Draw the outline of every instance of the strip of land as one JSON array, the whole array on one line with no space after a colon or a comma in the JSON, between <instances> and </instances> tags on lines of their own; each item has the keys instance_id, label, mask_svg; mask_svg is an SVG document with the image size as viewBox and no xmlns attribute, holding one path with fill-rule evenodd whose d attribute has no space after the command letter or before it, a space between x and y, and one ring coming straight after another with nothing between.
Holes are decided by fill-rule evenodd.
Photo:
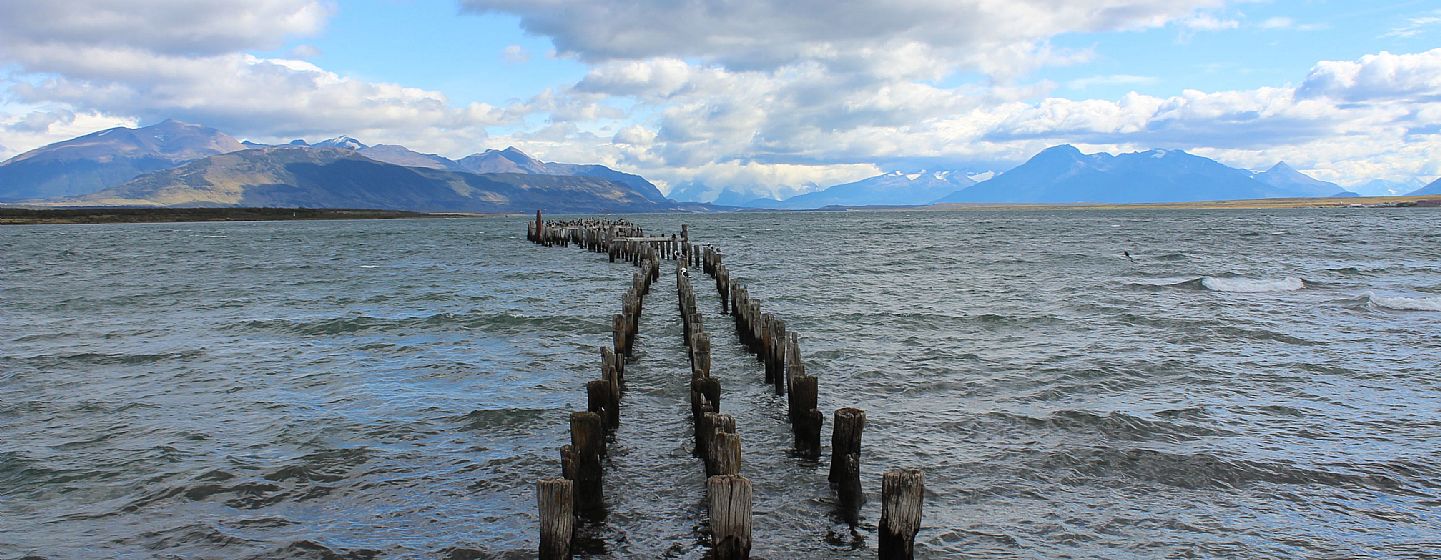
<instances>
[{"instance_id":1,"label":"strip of land","mask_svg":"<svg viewBox=\"0 0 1441 560\"><path fill-rule=\"evenodd\" d=\"M167 223L172 222L251 221L385 219L463 217L476 215L453 213L426 213L380 210L284 208L61 208L47 209L25 208L0 208L0 225L45 224Z\"/></svg>"},{"instance_id":2,"label":"strip of land","mask_svg":"<svg viewBox=\"0 0 1441 560\"><path fill-rule=\"evenodd\" d=\"M1087 210L1189 209L1193 210L1210 209L1277 209L1300 208L1378 208L1401 207L1441 207L1441 196L1435 195L1413 196L1341 197L1333 198L1278 198L1213 201L1120 204L1112 203L1034 204L936 204L915 209L936 210L1015 209L1046 210L1064 209Z\"/></svg>"}]
</instances>

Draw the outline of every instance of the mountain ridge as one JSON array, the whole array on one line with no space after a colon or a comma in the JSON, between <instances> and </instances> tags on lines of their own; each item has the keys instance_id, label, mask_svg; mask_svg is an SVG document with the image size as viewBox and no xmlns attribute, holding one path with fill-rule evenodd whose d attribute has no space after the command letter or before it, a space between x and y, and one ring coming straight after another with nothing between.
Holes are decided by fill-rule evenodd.
<instances>
[{"instance_id":1,"label":"mountain ridge","mask_svg":"<svg viewBox=\"0 0 1441 560\"><path fill-rule=\"evenodd\" d=\"M75 196L117 185L143 174L171 167L197 158L246 149L237 139L212 128L168 119L156 124L139 128L115 127L54 143L22 153L0 164L0 201L15 201Z\"/></svg>"},{"instance_id":2,"label":"mountain ridge","mask_svg":"<svg viewBox=\"0 0 1441 560\"><path fill-rule=\"evenodd\" d=\"M1139 203L1272 198L1294 196L1329 196L1345 191L1341 187L1312 179L1282 163L1260 174L1233 168L1210 159L1180 150L1159 149L1115 155L1104 152L1086 155L1073 145L1061 144L1041 151L1026 162L999 175L935 201L939 203Z\"/></svg>"},{"instance_id":3,"label":"mountain ridge","mask_svg":"<svg viewBox=\"0 0 1441 560\"><path fill-rule=\"evenodd\" d=\"M655 202L624 184L593 177L528 174L477 174L419 167L408 167L373 160L353 149L286 146L270 146L211 156L136 178L124 184L75 199L76 204L188 207L252 206L259 207L368 208L430 212L527 212L538 208L553 212L610 211L660 211L678 208L672 201Z\"/></svg>"}]
</instances>

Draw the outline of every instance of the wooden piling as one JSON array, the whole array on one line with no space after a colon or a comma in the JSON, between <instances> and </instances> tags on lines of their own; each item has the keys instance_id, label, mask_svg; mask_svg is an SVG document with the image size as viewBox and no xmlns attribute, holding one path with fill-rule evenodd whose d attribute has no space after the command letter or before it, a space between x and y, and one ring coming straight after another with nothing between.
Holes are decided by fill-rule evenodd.
<instances>
[{"instance_id":1,"label":"wooden piling","mask_svg":"<svg viewBox=\"0 0 1441 560\"><path fill-rule=\"evenodd\" d=\"M711 447L710 456L710 468L706 474L710 475L738 475L741 464L741 439L739 434L717 430L713 435L710 443Z\"/></svg>"},{"instance_id":2,"label":"wooden piling","mask_svg":"<svg viewBox=\"0 0 1441 560\"><path fill-rule=\"evenodd\" d=\"M707 492L714 557L717 560L743 560L749 558L752 530L752 490L750 481L739 475L717 475L707 479Z\"/></svg>"},{"instance_id":3,"label":"wooden piling","mask_svg":"<svg viewBox=\"0 0 1441 560\"><path fill-rule=\"evenodd\" d=\"M865 498L859 481L861 442L865 421L865 414L862 410L853 408L843 408L836 411L834 417L832 444L832 459L830 467L829 480L837 486L840 507L848 522L855 524L858 510Z\"/></svg>"},{"instance_id":4,"label":"wooden piling","mask_svg":"<svg viewBox=\"0 0 1441 560\"><path fill-rule=\"evenodd\" d=\"M849 453L844 456L841 479L837 486L838 504L843 517L852 527L858 523L859 513L860 508L864 501L864 495L860 480L860 466L858 453Z\"/></svg>"},{"instance_id":5,"label":"wooden piling","mask_svg":"<svg viewBox=\"0 0 1441 560\"><path fill-rule=\"evenodd\" d=\"M914 556L914 540L920 526L924 488L922 471L914 469L894 469L883 474L882 495L882 512L879 527L879 559L884 560L911 560Z\"/></svg>"},{"instance_id":6,"label":"wooden piling","mask_svg":"<svg viewBox=\"0 0 1441 560\"><path fill-rule=\"evenodd\" d=\"M860 454L862 435L865 422L865 412L859 409L847 407L835 411L833 420L832 453L832 460L829 473L829 481L833 483L840 482L844 463L844 455L852 453Z\"/></svg>"},{"instance_id":7,"label":"wooden piling","mask_svg":"<svg viewBox=\"0 0 1441 560\"><path fill-rule=\"evenodd\" d=\"M593 518L603 517L604 505L602 456L605 444L603 421L601 415L591 412L573 412L570 419L571 429L571 446L574 459L575 501L576 511L584 517Z\"/></svg>"},{"instance_id":8,"label":"wooden piling","mask_svg":"<svg viewBox=\"0 0 1441 560\"><path fill-rule=\"evenodd\" d=\"M575 515L574 510L574 485L572 480L551 478L537 481L536 493L540 517L540 541L538 557L542 560L567 560L572 558L572 542L574 534Z\"/></svg>"},{"instance_id":9,"label":"wooden piling","mask_svg":"<svg viewBox=\"0 0 1441 560\"><path fill-rule=\"evenodd\" d=\"M586 383L587 397L587 410L601 415L604 420L606 430L612 432L618 428L620 419L618 403L613 402L614 393L610 382L603 380L593 380Z\"/></svg>"}]
</instances>

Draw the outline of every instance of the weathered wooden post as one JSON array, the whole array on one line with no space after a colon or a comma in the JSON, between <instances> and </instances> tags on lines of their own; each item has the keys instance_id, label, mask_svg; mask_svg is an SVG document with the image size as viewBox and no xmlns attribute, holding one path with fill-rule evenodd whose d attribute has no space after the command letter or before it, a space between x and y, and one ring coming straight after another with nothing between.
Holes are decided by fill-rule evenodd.
<instances>
[{"instance_id":1,"label":"weathered wooden post","mask_svg":"<svg viewBox=\"0 0 1441 560\"><path fill-rule=\"evenodd\" d=\"M717 429L710 442L711 448L708 475L738 475L741 464L741 439L739 434L732 432L728 432Z\"/></svg>"},{"instance_id":2,"label":"weathered wooden post","mask_svg":"<svg viewBox=\"0 0 1441 560\"><path fill-rule=\"evenodd\" d=\"M593 380L586 383L587 395L587 410L601 415L605 422L605 429L612 432L618 428L620 419L617 403L613 402L614 392L611 383L605 380Z\"/></svg>"},{"instance_id":3,"label":"weathered wooden post","mask_svg":"<svg viewBox=\"0 0 1441 560\"><path fill-rule=\"evenodd\" d=\"M604 516L603 470L601 459L605 447L603 421L600 415L592 412L573 412L571 416L571 446L574 459L575 501L576 511L581 515L589 518L598 519Z\"/></svg>"},{"instance_id":4,"label":"weathered wooden post","mask_svg":"<svg viewBox=\"0 0 1441 560\"><path fill-rule=\"evenodd\" d=\"M540 560L567 560L572 558L572 544L575 520L574 507L574 489L572 480L551 478L537 481L536 492L540 517L540 535L539 556Z\"/></svg>"},{"instance_id":5,"label":"weathered wooden post","mask_svg":"<svg viewBox=\"0 0 1441 560\"><path fill-rule=\"evenodd\" d=\"M628 330L628 322L624 314L618 313L613 316L613 339L614 351L622 362L627 354L628 342L627 338Z\"/></svg>"},{"instance_id":6,"label":"weathered wooden post","mask_svg":"<svg viewBox=\"0 0 1441 560\"><path fill-rule=\"evenodd\" d=\"M839 482L844 463L844 455L852 453L859 453L865 421L865 412L859 409L847 407L835 411L833 420L832 459L828 478L830 482Z\"/></svg>"},{"instance_id":7,"label":"weathered wooden post","mask_svg":"<svg viewBox=\"0 0 1441 560\"><path fill-rule=\"evenodd\" d=\"M922 471L914 469L894 469L883 474L882 511L879 527L879 559L884 560L911 560L914 556L914 539L919 529L921 519L924 488Z\"/></svg>"},{"instance_id":8,"label":"weathered wooden post","mask_svg":"<svg viewBox=\"0 0 1441 560\"><path fill-rule=\"evenodd\" d=\"M855 524L858 510L864 498L859 479L861 443L865 420L865 414L862 410L848 407L837 410L834 415L834 421L832 443L832 461L830 467L829 480L836 484L841 508L850 523Z\"/></svg>"},{"instance_id":9,"label":"weathered wooden post","mask_svg":"<svg viewBox=\"0 0 1441 560\"><path fill-rule=\"evenodd\" d=\"M717 475L707 479L707 491L714 556L717 560L744 560L749 558L752 530L752 490L750 481L739 475Z\"/></svg>"}]
</instances>

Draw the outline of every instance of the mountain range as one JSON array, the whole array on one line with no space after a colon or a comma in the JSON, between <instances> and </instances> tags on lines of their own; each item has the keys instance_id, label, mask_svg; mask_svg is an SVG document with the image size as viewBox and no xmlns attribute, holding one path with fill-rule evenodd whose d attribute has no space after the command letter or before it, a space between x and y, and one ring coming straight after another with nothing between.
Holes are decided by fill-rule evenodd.
<instances>
[{"instance_id":1,"label":"mountain range","mask_svg":"<svg viewBox=\"0 0 1441 560\"><path fill-rule=\"evenodd\" d=\"M1281 163L1262 173L1253 173L1227 166L1213 160L1178 150L1155 150L1117 155L1106 153L1085 154L1069 144L1047 148L1019 166L976 185L937 200L943 203L1120 203L1175 202L1291 197L1333 196L1345 191L1341 187L1310 178Z\"/></svg>"},{"instance_id":2,"label":"mountain range","mask_svg":"<svg viewBox=\"0 0 1441 560\"><path fill-rule=\"evenodd\" d=\"M890 173L832 187L819 191L799 195L780 201L761 199L750 201L746 206L761 208L800 209L814 209L831 206L904 205L925 205L977 183L963 173L956 171L943 171L907 173L896 171Z\"/></svg>"},{"instance_id":3,"label":"mountain range","mask_svg":"<svg viewBox=\"0 0 1441 560\"><path fill-rule=\"evenodd\" d=\"M599 165L543 162L515 148L488 149L456 160L391 144L368 145L347 135L312 143L298 139L278 146L242 141L212 128L170 120L146 127L108 129L35 149L0 163L0 202L36 202L54 205L276 206L482 212L503 211L660 211L716 207L677 202L671 198L710 197L718 204L758 208L811 209L831 206L924 205L934 203L1142 203L1292 197L1357 196L1341 186L1312 178L1281 161L1263 172L1246 171L1179 150L1152 150L1127 154L1085 153L1070 145L1053 146L1003 174L972 175L958 170L896 171L823 189L813 184L765 190L774 198L755 198L754 190L736 186L714 189L698 182L674 184L670 199L645 178ZM1375 181L1362 185L1369 194L1441 194L1441 180L1427 185Z\"/></svg>"},{"instance_id":4,"label":"mountain range","mask_svg":"<svg viewBox=\"0 0 1441 560\"><path fill-rule=\"evenodd\" d=\"M141 176L122 185L75 199L81 205L110 205L282 207L390 209L427 212L528 212L538 208L556 212L617 211L655 211L675 209L678 205L666 199L653 200L623 184L599 178L518 173L462 173L422 167L408 167L377 161L348 148L280 146L251 149L203 158L181 166Z\"/></svg>"},{"instance_id":5,"label":"mountain range","mask_svg":"<svg viewBox=\"0 0 1441 560\"><path fill-rule=\"evenodd\" d=\"M1441 194L1441 178L1438 179L1419 189L1408 194L1411 195L1424 195Z\"/></svg>"},{"instance_id":6,"label":"mountain range","mask_svg":"<svg viewBox=\"0 0 1441 560\"><path fill-rule=\"evenodd\" d=\"M21 154L0 164L0 203L36 199L54 199L92 193L104 188L120 184L143 174L173 167L190 160L246 149L235 138L211 128L168 120L158 124L138 129L119 127L100 131L50 145Z\"/></svg>"},{"instance_id":7,"label":"mountain range","mask_svg":"<svg viewBox=\"0 0 1441 560\"><path fill-rule=\"evenodd\" d=\"M116 128L45 146L0 163L0 202L36 201L72 205L256 206L482 212L547 210L552 211L659 211L681 209L644 178L596 165L541 162L514 148L482 151L457 161L395 145L370 146L346 135L312 144L299 140L277 146L240 141L215 129L169 120L140 129Z\"/></svg>"}]
</instances>

